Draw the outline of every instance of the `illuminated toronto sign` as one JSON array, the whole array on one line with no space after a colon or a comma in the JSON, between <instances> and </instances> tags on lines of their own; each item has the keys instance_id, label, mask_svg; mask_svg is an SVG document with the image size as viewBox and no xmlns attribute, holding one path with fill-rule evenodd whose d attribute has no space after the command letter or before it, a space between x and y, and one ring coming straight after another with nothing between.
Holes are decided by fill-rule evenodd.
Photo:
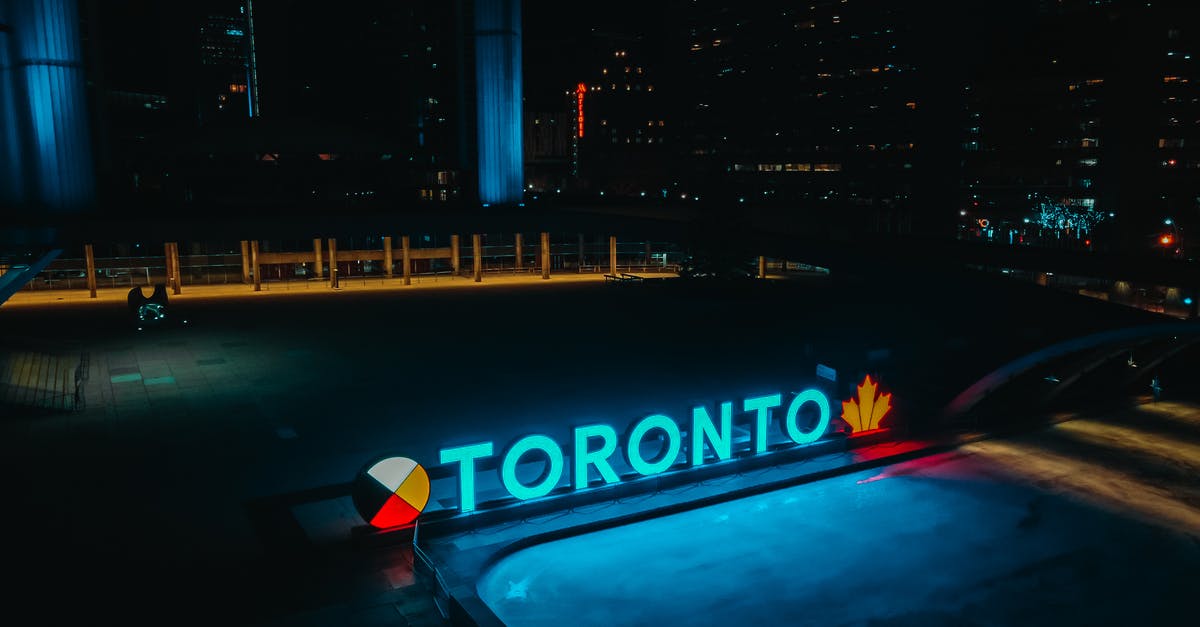
<instances>
[{"instance_id":1,"label":"illuminated toronto sign","mask_svg":"<svg viewBox=\"0 0 1200 627\"><path fill-rule=\"evenodd\" d=\"M447 467L456 478L459 513L471 513L477 509L477 479L482 467L495 464L503 490L515 500L524 501L548 496L565 482L570 491L588 490L675 470L679 471L728 460L739 454L767 454L770 449L793 448L818 442L831 431L831 406L825 392L813 387L786 397L779 393L718 403L714 406L693 406L687 430L666 414L651 414L631 423L620 433L610 424L596 423L573 427L569 441L562 443L547 435L535 433L517 438L500 452L491 440L439 449L439 463ZM382 528L413 523L428 500L431 486L425 470L417 462L399 456L377 461L362 470L354 488L354 501L361 515L373 526ZM880 422L891 408L889 394L877 394L877 384L868 377L858 386L857 397L842 403L842 416L852 436L880 429ZM748 450L735 451L735 407L750 434ZM519 466L541 459L541 472L537 477L519 476ZM777 419L786 441L768 446L770 426ZM624 479L616 466L625 469Z\"/></svg>"}]
</instances>

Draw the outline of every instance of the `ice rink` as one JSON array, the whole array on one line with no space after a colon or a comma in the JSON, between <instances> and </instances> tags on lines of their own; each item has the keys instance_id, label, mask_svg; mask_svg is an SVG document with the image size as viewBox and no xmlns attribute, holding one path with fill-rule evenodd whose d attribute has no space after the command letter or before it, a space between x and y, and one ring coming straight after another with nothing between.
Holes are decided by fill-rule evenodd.
<instances>
[{"instance_id":1,"label":"ice rink","mask_svg":"<svg viewBox=\"0 0 1200 627\"><path fill-rule=\"evenodd\" d=\"M507 625L739 625L1100 625L1190 624L1200 556L1195 534L1141 522L1099 506L1074 492L1072 477L1034 477L1002 456L1014 444L983 442L960 450L530 547L498 561L477 585L480 596ZM1137 491L1136 483L1118 487Z\"/></svg>"}]
</instances>

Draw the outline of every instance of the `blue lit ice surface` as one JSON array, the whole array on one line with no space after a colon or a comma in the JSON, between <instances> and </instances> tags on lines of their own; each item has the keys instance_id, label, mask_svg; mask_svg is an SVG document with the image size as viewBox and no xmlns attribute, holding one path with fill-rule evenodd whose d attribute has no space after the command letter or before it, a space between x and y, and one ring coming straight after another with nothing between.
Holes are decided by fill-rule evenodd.
<instances>
[{"instance_id":1,"label":"blue lit ice surface","mask_svg":"<svg viewBox=\"0 0 1200 627\"><path fill-rule=\"evenodd\" d=\"M933 472L921 470L859 483L882 473L876 469L535 546L506 557L484 574L476 587L482 599L506 625L854 625L871 623L919 625L980 624L1131 624L1144 622L1146 608L1174 595L1184 595L1200 552L1195 546L1183 546L1159 532L1118 516L1048 496L1034 489L984 477L971 459L950 459Z\"/></svg>"}]
</instances>

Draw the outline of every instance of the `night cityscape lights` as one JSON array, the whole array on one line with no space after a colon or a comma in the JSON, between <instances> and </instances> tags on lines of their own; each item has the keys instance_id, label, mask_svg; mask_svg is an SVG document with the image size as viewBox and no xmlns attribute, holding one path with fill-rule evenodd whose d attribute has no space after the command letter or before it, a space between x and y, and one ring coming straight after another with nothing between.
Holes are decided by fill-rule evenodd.
<instances>
[{"instance_id":1,"label":"night cityscape lights","mask_svg":"<svg viewBox=\"0 0 1200 627\"><path fill-rule=\"evenodd\" d=\"M254 2L250 0L0 0L0 477L6 478L6 606L15 624L158 624L167 616L198 624L540 626L949 624L1192 625L1200 532L1200 271L1200 11L1196 0L965 0L943 3L872 0L581 0Z\"/></svg>"}]
</instances>

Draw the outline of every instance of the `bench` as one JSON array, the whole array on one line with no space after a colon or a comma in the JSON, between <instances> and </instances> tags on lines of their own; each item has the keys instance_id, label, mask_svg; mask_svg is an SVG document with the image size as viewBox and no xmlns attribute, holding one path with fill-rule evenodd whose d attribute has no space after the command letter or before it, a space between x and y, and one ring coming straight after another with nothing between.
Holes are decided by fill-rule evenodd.
<instances>
[{"instance_id":1,"label":"bench","mask_svg":"<svg viewBox=\"0 0 1200 627\"><path fill-rule=\"evenodd\" d=\"M604 277L606 283L628 283L642 280L641 277L637 277L623 273L622 275L605 274Z\"/></svg>"},{"instance_id":2,"label":"bench","mask_svg":"<svg viewBox=\"0 0 1200 627\"><path fill-rule=\"evenodd\" d=\"M644 278L640 276L627 273L620 273L623 280L638 282L644 281Z\"/></svg>"}]
</instances>

